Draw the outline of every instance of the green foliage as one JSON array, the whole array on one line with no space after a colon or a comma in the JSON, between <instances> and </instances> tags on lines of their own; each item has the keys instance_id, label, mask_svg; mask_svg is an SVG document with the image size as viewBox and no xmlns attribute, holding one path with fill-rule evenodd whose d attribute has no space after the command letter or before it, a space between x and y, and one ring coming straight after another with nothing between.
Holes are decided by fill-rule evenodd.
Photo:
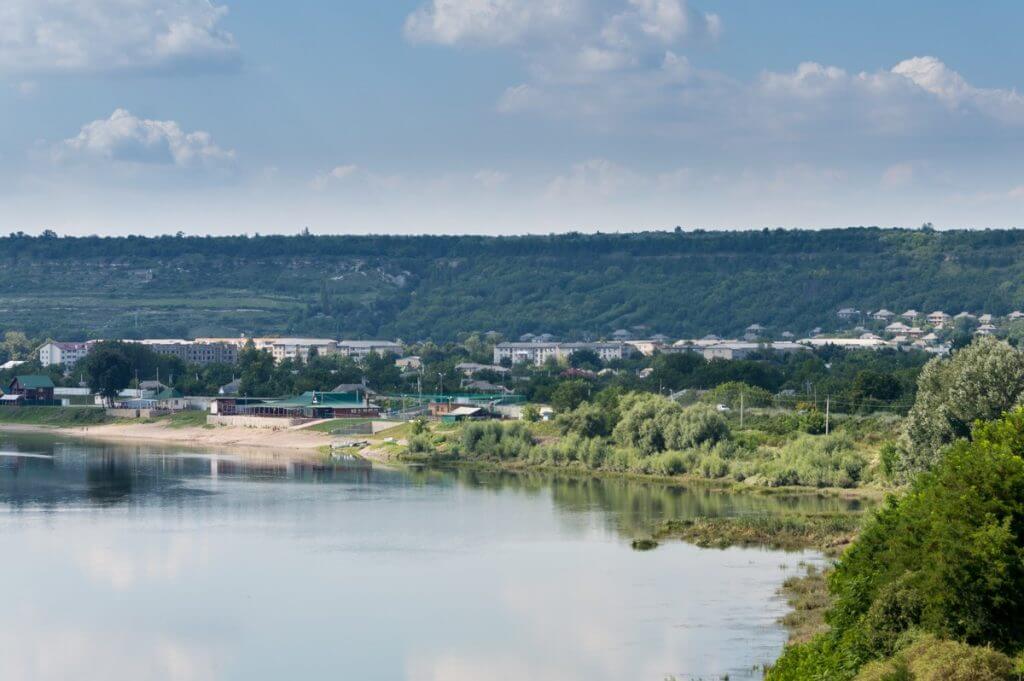
<instances>
[{"instance_id":1,"label":"green foliage","mask_svg":"<svg viewBox=\"0 0 1024 681\"><path fill-rule=\"evenodd\" d=\"M783 446L777 456L757 467L756 471L772 486L853 487L862 481L866 465L865 457L854 450L852 442L846 435L818 436L802 435Z\"/></svg>"},{"instance_id":2,"label":"green foliage","mask_svg":"<svg viewBox=\"0 0 1024 681\"><path fill-rule=\"evenodd\" d=\"M93 407L40 407L28 406L24 407L0 409L0 422L38 425L58 427L72 427L104 424L111 421L104 409Z\"/></svg>"},{"instance_id":3,"label":"green foliage","mask_svg":"<svg viewBox=\"0 0 1024 681\"><path fill-rule=\"evenodd\" d=\"M1004 654L987 647L971 646L957 641L943 640L930 635L922 635L892 659L868 663L856 677L856 681L898 681L904 679L908 681L1008 681L1015 677L1012 660Z\"/></svg>"},{"instance_id":4,"label":"green foliage","mask_svg":"<svg viewBox=\"0 0 1024 681\"><path fill-rule=\"evenodd\" d=\"M1024 458L1024 410L1017 409L998 421L978 425L971 441L957 442L930 472L921 473L904 496L891 498L839 562L829 581L836 602L828 617L832 631L809 644L790 647L768 679L851 678L866 663L900 653L919 632L974 646L988 645L1009 654L1024 646L1024 630L1019 626L1024 616ZM975 678L957 675L989 654L943 645L943 652L922 656L916 663L905 655L893 664L905 666L917 678ZM950 670L946 676L930 670L936 665Z\"/></svg>"},{"instance_id":5,"label":"green foliage","mask_svg":"<svg viewBox=\"0 0 1024 681\"><path fill-rule=\"evenodd\" d=\"M528 404L523 408L522 415L523 420L530 423L535 423L541 420L541 416L539 408L533 404Z\"/></svg>"},{"instance_id":6,"label":"green foliage","mask_svg":"<svg viewBox=\"0 0 1024 681\"><path fill-rule=\"evenodd\" d=\"M825 433L826 429L826 419L824 414L820 411L816 409L809 409L800 414L798 418L801 430L806 433L816 435Z\"/></svg>"},{"instance_id":7,"label":"green foliage","mask_svg":"<svg viewBox=\"0 0 1024 681\"><path fill-rule=\"evenodd\" d=\"M902 387L898 379L890 373L872 370L861 370L855 376L850 393L851 398L856 401L869 402L873 400L884 401L895 401L902 395Z\"/></svg>"},{"instance_id":8,"label":"green foliage","mask_svg":"<svg viewBox=\"0 0 1024 681\"><path fill-rule=\"evenodd\" d=\"M424 418L417 418L410 422L410 434L413 436L420 435L428 431L427 422Z\"/></svg>"},{"instance_id":9,"label":"green foliage","mask_svg":"<svg viewBox=\"0 0 1024 681\"><path fill-rule=\"evenodd\" d=\"M900 463L904 455L897 443L893 442L886 442L881 447L879 451L879 459L883 475L890 480L894 479L899 469Z\"/></svg>"},{"instance_id":10,"label":"green foliage","mask_svg":"<svg viewBox=\"0 0 1024 681\"><path fill-rule=\"evenodd\" d=\"M469 423L463 427L458 448L460 454L473 457L503 460L527 458L533 447L533 437L528 428L522 423L516 422L505 424L495 421L480 423Z\"/></svg>"},{"instance_id":11,"label":"green foliage","mask_svg":"<svg viewBox=\"0 0 1024 681\"><path fill-rule=\"evenodd\" d=\"M30 358L34 349L34 346L25 334L19 331L5 331L2 343L0 343L0 350L8 360L26 360Z\"/></svg>"},{"instance_id":12,"label":"green foliage","mask_svg":"<svg viewBox=\"0 0 1024 681\"><path fill-rule=\"evenodd\" d=\"M578 380L568 380L560 383L551 393L550 401L553 408L560 413L564 413L573 410L586 400L590 392L590 387L586 381Z\"/></svg>"},{"instance_id":13,"label":"green foliage","mask_svg":"<svg viewBox=\"0 0 1024 681\"><path fill-rule=\"evenodd\" d=\"M616 423L616 413L596 403L584 402L575 409L557 417L556 421L562 434L573 433L584 438L606 437L611 435Z\"/></svg>"},{"instance_id":14,"label":"green foliage","mask_svg":"<svg viewBox=\"0 0 1024 681\"><path fill-rule=\"evenodd\" d=\"M936 359L928 363L920 374L916 401L907 418L905 431L908 445L905 449L904 470L909 473L927 470L935 464L943 448L957 439L969 439L974 421L995 419L1019 403L1024 392L1024 354L993 337L981 337L971 345L955 352L950 360Z\"/></svg>"},{"instance_id":15,"label":"green foliage","mask_svg":"<svg viewBox=\"0 0 1024 681\"><path fill-rule=\"evenodd\" d=\"M773 396L769 391L757 386L751 386L739 381L727 381L710 390L705 397L705 401L714 404L723 404L733 409L738 409L742 406L746 408L763 407L770 407L773 403Z\"/></svg>"},{"instance_id":16,"label":"green foliage","mask_svg":"<svg viewBox=\"0 0 1024 681\"><path fill-rule=\"evenodd\" d=\"M408 442L408 451L412 454L433 454L436 450L433 440L428 432L422 431L411 436Z\"/></svg>"},{"instance_id":17,"label":"green foliage","mask_svg":"<svg viewBox=\"0 0 1024 681\"><path fill-rule=\"evenodd\" d=\"M919 231L867 228L842 230L649 233L504 237L396 236L124 237L42 238L16 234L0 240L0 259L7 268L0 291L7 324L32 336L46 333L69 339L108 336L184 337L281 333L317 336L431 338L442 343L476 330L495 329L509 338L542 330L564 337L607 333L616 328L643 324L671 336L735 335L754 322L794 331L838 325L834 311L846 305L868 308L969 309L1007 313L1020 303L1024 278L1024 235L1012 230Z\"/></svg>"},{"instance_id":18,"label":"green foliage","mask_svg":"<svg viewBox=\"0 0 1024 681\"><path fill-rule=\"evenodd\" d=\"M705 405L695 405L684 409L677 404L663 397L655 395L634 393L623 398L620 403L621 417L613 432L615 441L623 447L636 450L642 455L646 456L671 449L678 450L694 447L705 443L714 444L729 437L729 427L723 418L712 408Z\"/></svg>"},{"instance_id":19,"label":"green foliage","mask_svg":"<svg viewBox=\"0 0 1024 681\"><path fill-rule=\"evenodd\" d=\"M127 344L120 343L104 342L94 347L84 359L79 362L78 370L85 375L89 386L92 391L100 395L109 402L115 398L121 390L127 388L132 380L132 366L125 351Z\"/></svg>"}]
</instances>

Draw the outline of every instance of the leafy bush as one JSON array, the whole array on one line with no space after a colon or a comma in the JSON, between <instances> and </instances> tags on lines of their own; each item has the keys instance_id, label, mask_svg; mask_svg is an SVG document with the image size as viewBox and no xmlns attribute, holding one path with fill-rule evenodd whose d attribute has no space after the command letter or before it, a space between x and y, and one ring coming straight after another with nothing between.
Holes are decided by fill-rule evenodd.
<instances>
[{"instance_id":1,"label":"leafy bush","mask_svg":"<svg viewBox=\"0 0 1024 681\"><path fill-rule=\"evenodd\" d=\"M803 435L786 444L775 458L761 464L758 470L771 486L853 487L861 480L866 464L864 457L855 451L849 438L842 435L816 436Z\"/></svg>"},{"instance_id":2,"label":"leafy bush","mask_svg":"<svg viewBox=\"0 0 1024 681\"><path fill-rule=\"evenodd\" d=\"M970 439L972 424L977 420L997 419L1009 409L1020 404L1024 389L1024 354L1003 342L991 337L981 337L969 346L957 351L947 360L936 358L926 365L919 376L916 400L907 417L905 434L908 442L903 468L911 473L929 469L936 463L943 448L958 439Z\"/></svg>"},{"instance_id":3,"label":"leafy bush","mask_svg":"<svg viewBox=\"0 0 1024 681\"><path fill-rule=\"evenodd\" d=\"M605 437L611 435L615 425L612 412L599 404L584 402L575 409L558 416L556 422L562 434L573 433L585 438Z\"/></svg>"},{"instance_id":4,"label":"leafy bush","mask_svg":"<svg viewBox=\"0 0 1024 681\"><path fill-rule=\"evenodd\" d=\"M1024 645L1024 515L1024 410L1016 410L1000 420L976 427L972 442L962 441L951 448L932 472L920 474L906 494L889 500L839 562L829 581L836 602L828 615L831 631L808 644L789 647L767 679L850 679L865 663L888 657L895 649L910 645L894 664L903 665L914 678L942 679L1007 678L1003 676L965 676L972 664L985 671L992 664L1005 669L1002 660L984 651L971 651L961 644L929 644L927 655L914 656L909 640L921 633L974 646L990 645L1008 654Z\"/></svg>"},{"instance_id":5,"label":"leafy bush","mask_svg":"<svg viewBox=\"0 0 1024 681\"><path fill-rule=\"evenodd\" d=\"M670 400L660 396L647 394L632 394L623 398L621 404L622 415L613 432L614 439L623 447L637 450L641 455L646 456L669 450L681 450L697 446L704 443L714 444L729 437L729 428L723 417L712 408L705 405L695 405L684 409Z\"/></svg>"},{"instance_id":6,"label":"leafy bush","mask_svg":"<svg viewBox=\"0 0 1024 681\"><path fill-rule=\"evenodd\" d=\"M894 658L870 663L855 677L857 681L891 681L895 679L911 679L915 681L1007 681L1012 678L1013 662L1008 656L986 647L971 646L957 641L942 640L930 635L924 635Z\"/></svg>"},{"instance_id":7,"label":"leafy bush","mask_svg":"<svg viewBox=\"0 0 1024 681\"><path fill-rule=\"evenodd\" d=\"M816 435L825 433L826 429L826 420L824 415L818 409L811 409L800 414L799 419L800 428L806 433Z\"/></svg>"},{"instance_id":8,"label":"leafy bush","mask_svg":"<svg viewBox=\"0 0 1024 681\"><path fill-rule=\"evenodd\" d=\"M429 434L424 431L410 437L408 444L408 452L414 454L430 454L435 452L435 446L433 441Z\"/></svg>"},{"instance_id":9,"label":"leafy bush","mask_svg":"<svg viewBox=\"0 0 1024 681\"><path fill-rule=\"evenodd\" d=\"M483 423L469 423L462 430L459 451L466 455L487 458L495 458L503 460L528 457L533 447L533 437L526 425L520 422L505 424L495 421Z\"/></svg>"},{"instance_id":10,"label":"leafy bush","mask_svg":"<svg viewBox=\"0 0 1024 681\"><path fill-rule=\"evenodd\" d=\"M739 409L741 405L748 408L753 407L770 407L773 403L773 394L763 388L749 385L739 381L728 381L718 385L705 395L705 401L715 404L723 404L733 409Z\"/></svg>"}]
</instances>

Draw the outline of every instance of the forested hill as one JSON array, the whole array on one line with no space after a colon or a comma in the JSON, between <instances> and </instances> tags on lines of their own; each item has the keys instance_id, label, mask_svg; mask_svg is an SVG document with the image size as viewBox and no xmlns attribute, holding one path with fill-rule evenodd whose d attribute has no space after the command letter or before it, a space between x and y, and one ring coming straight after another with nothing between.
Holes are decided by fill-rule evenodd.
<instances>
[{"instance_id":1,"label":"forested hill","mask_svg":"<svg viewBox=\"0 0 1024 681\"><path fill-rule=\"evenodd\" d=\"M334 336L450 340L465 332L497 330L508 337L547 332L566 338L606 336L618 328L647 327L640 332L685 336L736 334L755 321L774 330L803 334L815 326L834 327L838 307L991 312L999 315L1024 306L1024 232L904 230L855 228L823 231L677 232L509 237L441 236L330 236L62 238L15 235L0 239L0 303L5 327L65 339L124 336L177 337L281 333Z\"/></svg>"}]
</instances>

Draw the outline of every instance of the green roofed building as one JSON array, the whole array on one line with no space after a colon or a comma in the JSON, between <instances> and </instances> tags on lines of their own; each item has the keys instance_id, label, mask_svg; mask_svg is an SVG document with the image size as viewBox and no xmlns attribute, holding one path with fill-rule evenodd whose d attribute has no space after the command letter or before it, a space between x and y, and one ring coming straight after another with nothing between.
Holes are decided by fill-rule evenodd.
<instances>
[{"instance_id":1,"label":"green roofed building","mask_svg":"<svg viewBox=\"0 0 1024 681\"><path fill-rule=\"evenodd\" d=\"M6 391L8 395L19 396L18 403L40 406L59 406L60 402L54 398L54 385L51 379L45 375L19 375L12 379Z\"/></svg>"},{"instance_id":2,"label":"green roofed building","mask_svg":"<svg viewBox=\"0 0 1024 681\"><path fill-rule=\"evenodd\" d=\"M365 417L376 417L380 415L380 407L370 404L365 393L360 390L345 393L310 391L295 397L275 400L265 399L217 398L217 413L224 415L237 415L294 418L314 418L319 419Z\"/></svg>"}]
</instances>

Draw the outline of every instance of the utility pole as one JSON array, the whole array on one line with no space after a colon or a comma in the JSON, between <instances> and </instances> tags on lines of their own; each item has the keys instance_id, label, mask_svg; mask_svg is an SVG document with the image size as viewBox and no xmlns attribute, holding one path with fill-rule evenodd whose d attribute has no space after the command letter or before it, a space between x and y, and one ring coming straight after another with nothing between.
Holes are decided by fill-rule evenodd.
<instances>
[{"instance_id":1,"label":"utility pole","mask_svg":"<svg viewBox=\"0 0 1024 681\"><path fill-rule=\"evenodd\" d=\"M830 396L826 396L826 401L825 427L825 434L829 436L830 430Z\"/></svg>"}]
</instances>

